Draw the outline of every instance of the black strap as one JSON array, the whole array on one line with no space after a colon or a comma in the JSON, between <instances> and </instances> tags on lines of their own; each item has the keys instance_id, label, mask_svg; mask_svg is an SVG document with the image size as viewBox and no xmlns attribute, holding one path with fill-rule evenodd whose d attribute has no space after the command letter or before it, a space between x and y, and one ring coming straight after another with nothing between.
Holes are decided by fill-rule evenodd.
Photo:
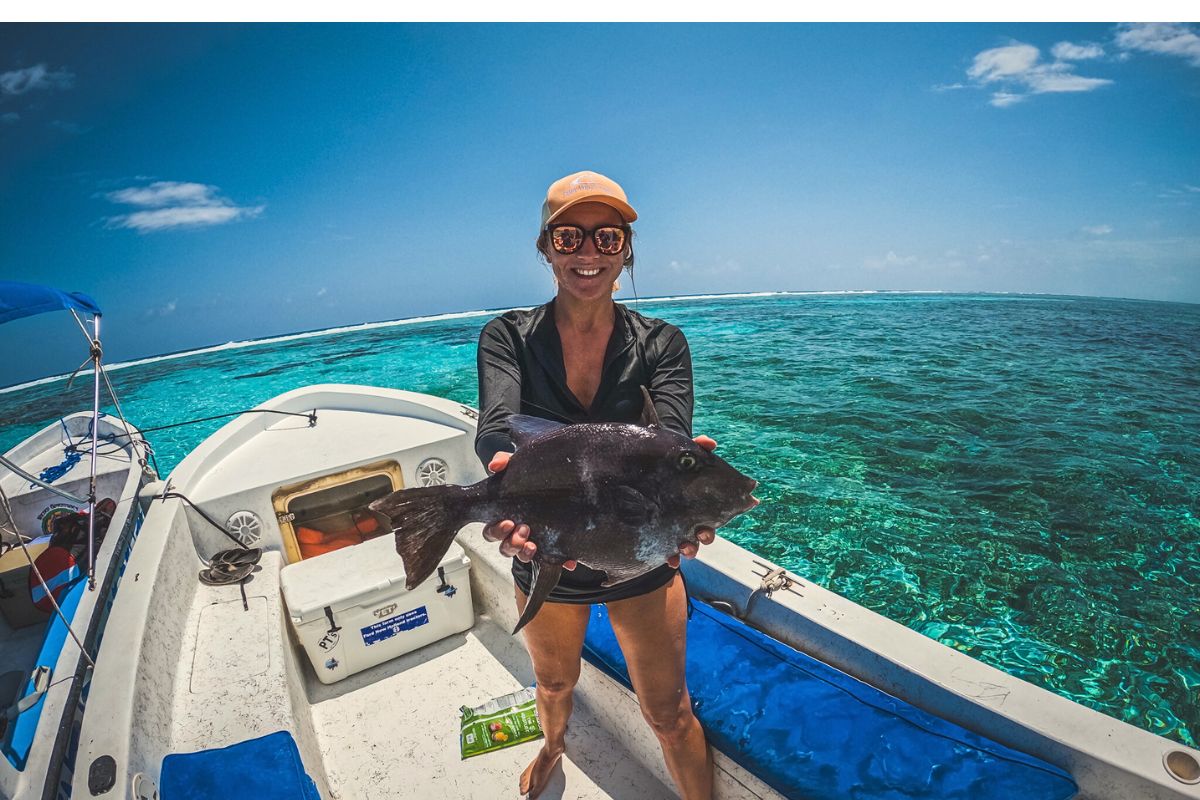
<instances>
[{"instance_id":1,"label":"black strap","mask_svg":"<svg viewBox=\"0 0 1200 800\"><path fill-rule=\"evenodd\" d=\"M178 492L172 491L168 491L160 495L158 499L180 499L188 505L202 517L207 522L236 544L243 549L249 549L223 526L216 522L204 511L185 496Z\"/></svg>"},{"instance_id":2,"label":"black strap","mask_svg":"<svg viewBox=\"0 0 1200 800\"><path fill-rule=\"evenodd\" d=\"M687 619L690 620L693 615L694 609L692 597L688 589L685 575L681 566L677 571L677 572L682 582L687 605Z\"/></svg>"},{"instance_id":3,"label":"black strap","mask_svg":"<svg viewBox=\"0 0 1200 800\"><path fill-rule=\"evenodd\" d=\"M340 626L337 626L335 622L331 606L325 606L324 611L325 615L329 622L330 627L328 633L335 633L341 630Z\"/></svg>"}]
</instances>

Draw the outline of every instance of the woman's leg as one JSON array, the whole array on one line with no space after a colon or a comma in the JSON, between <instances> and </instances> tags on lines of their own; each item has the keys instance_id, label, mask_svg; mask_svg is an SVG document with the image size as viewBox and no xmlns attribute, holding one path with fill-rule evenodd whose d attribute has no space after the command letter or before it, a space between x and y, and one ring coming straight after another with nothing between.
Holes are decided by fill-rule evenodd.
<instances>
[{"instance_id":1,"label":"woman's leg","mask_svg":"<svg viewBox=\"0 0 1200 800\"><path fill-rule=\"evenodd\" d=\"M573 709L573 691L580 673L581 653L591 606L556 603L546 603L523 629L526 646L532 659L536 683L536 700L539 721L545 735L543 746L534 760L525 770L520 779L520 792L535 798L541 793L564 750L567 722ZM528 598L518 587L516 593L518 614L523 613Z\"/></svg>"},{"instance_id":2,"label":"woman's leg","mask_svg":"<svg viewBox=\"0 0 1200 800\"><path fill-rule=\"evenodd\" d=\"M682 579L677 574L667 585L649 594L608 603L609 618L628 665L630 677L643 713L659 740L667 767L684 800L708 800L712 797L713 763L703 730L693 713L685 679L685 662L687 602Z\"/></svg>"}]
</instances>

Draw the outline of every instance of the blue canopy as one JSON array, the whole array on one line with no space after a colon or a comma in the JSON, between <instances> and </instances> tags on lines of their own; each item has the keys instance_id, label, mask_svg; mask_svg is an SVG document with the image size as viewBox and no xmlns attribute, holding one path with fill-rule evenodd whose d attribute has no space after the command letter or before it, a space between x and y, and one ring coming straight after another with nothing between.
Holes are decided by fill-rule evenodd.
<instances>
[{"instance_id":1,"label":"blue canopy","mask_svg":"<svg viewBox=\"0 0 1200 800\"><path fill-rule=\"evenodd\" d=\"M100 316L101 311L93 299L87 295L77 292L68 293L53 288L11 281L0 281L0 325L16 319L52 311L67 309L73 309Z\"/></svg>"}]
</instances>

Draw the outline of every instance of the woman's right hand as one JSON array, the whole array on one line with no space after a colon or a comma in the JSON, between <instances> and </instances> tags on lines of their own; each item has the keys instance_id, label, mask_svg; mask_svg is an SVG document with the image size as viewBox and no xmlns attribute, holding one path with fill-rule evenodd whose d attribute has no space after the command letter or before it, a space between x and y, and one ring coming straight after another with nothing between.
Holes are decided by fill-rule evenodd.
<instances>
[{"instance_id":1,"label":"woman's right hand","mask_svg":"<svg viewBox=\"0 0 1200 800\"><path fill-rule=\"evenodd\" d=\"M536 543L529 541L530 529L526 524L517 524L512 520L505 519L485 525L483 535L488 541L500 542L500 553L507 557L515 557L524 562L529 563L537 552ZM488 470L492 473L500 472L506 468L512 453L501 451L496 453L488 466ZM573 560L567 560L562 566L569 571L575 569L577 563Z\"/></svg>"}]
</instances>

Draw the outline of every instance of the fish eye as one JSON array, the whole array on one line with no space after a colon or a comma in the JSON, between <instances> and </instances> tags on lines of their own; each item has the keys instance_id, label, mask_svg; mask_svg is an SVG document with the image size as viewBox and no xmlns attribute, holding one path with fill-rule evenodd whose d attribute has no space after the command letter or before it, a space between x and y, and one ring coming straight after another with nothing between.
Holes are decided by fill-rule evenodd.
<instances>
[{"instance_id":1,"label":"fish eye","mask_svg":"<svg viewBox=\"0 0 1200 800\"><path fill-rule=\"evenodd\" d=\"M697 468L698 464L697 458L691 452L682 452L677 460L678 467L685 471L691 471Z\"/></svg>"}]
</instances>

